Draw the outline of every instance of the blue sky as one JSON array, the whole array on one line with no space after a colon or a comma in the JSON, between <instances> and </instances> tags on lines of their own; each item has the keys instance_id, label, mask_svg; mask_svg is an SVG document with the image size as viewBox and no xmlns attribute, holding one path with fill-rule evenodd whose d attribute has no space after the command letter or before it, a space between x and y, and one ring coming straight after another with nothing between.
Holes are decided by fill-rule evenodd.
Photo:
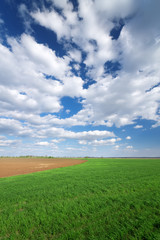
<instances>
[{"instance_id":1,"label":"blue sky","mask_svg":"<svg viewBox=\"0 0 160 240\"><path fill-rule=\"evenodd\" d=\"M77 157L91 156L100 157L160 157L160 28L160 17L159 13L160 1L140 0L76 0L72 1L62 0L2 0L0 4L0 156L39 155Z\"/></svg>"}]
</instances>

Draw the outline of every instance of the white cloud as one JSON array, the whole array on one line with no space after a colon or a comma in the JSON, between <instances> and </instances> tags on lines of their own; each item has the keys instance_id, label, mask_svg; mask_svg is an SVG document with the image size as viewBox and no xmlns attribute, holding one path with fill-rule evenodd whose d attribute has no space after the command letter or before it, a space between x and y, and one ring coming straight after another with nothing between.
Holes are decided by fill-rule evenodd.
<instances>
[{"instance_id":1,"label":"white cloud","mask_svg":"<svg viewBox=\"0 0 160 240\"><path fill-rule=\"evenodd\" d=\"M7 147L19 144L22 142L19 140L0 140L0 147Z\"/></svg>"},{"instance_id":2,"label":"white cloud","mask_svg":"<svg viewBox=\"0 0 160 240\"><path fill-rule=\"evenodd\" d=\"M12 51L0 43L0 74L1 82L0 89L1 113L4 111L14 111L10 114L15 114L15 111L21 113L30 113L39 114L42 112L58 112L62 107L60 104L60 98L64 96L76 97L83 96L83 81L80 77L76 77L70 72L70 68L68 65L70 60L66 57L62 58L57 57L53 51L43 44L39 44L31 37L29 35L23 34L19 40L12 38L8 38L8 41L11 46ZM52 77L60 78L61 81L57 80L52 80ZM51 76L47 80L44 74Z\"/></svg>"},{"instance_id":3,"label":"white cloud","mask_svg":"<svg viewBox=\"0 0 160 240\"><path fill-rule=\"evenodd\" d=\"M0 99L2 103L1 105L1 109L10 110L14 110L34 112L48 111L55 112L61 109L60 105L59 100L56 96L51 96L48 90L50 86L51 90L52 83L49 84L42 76L42 75L35 70L33 64L21 50L21 46L17 42L13 42L15 43L13 47L13 52L9 51L7 48L0 44L0 76L2 80L1 83L0 90L1 92Z\"/></svg>"},{"instance_id":4,"label":"white cloud","mask_svg":"<svg viewBox=\"0 0 160 240\"><path fill-rule=\"evenodd\" d=\"M56 150L58 150L58 146L54 143L56 142L50 141L52 142L44 141L39 141L41 142L36 142L34 145L38 147L42 147L42 149L45 147L47 147L47 150L50 151L51 149Z\"/></svg>"},{"instance_id":5,"label":"white cloud","mask_svg":"<svg viewBox=\"0 0 160 240\"><path fill-rule=\"evenodd\" d=\"M23 3L19 5L18 10L19 13L22 18L25 28L26 33L27 32L31 32L29 33L33 32L32 28L31 27L31 19L30 14L25 4L23 4Z\"/></svg>"},{"instance_id":6,"label":"white cloud","mask_svg":"<svg viewBox=\"0 0 160 240\"><path fill-rule=\"evenodd\" d=\"M83 145L87 145L88 144L94 146L101 146L110 145L114 145L117 141L121 141L121 138L111 138L109 139L104 139L96 140L98 139L92 140L91 139L88 141L84 140L80 140L79 143L79 144Z\"/></svg>"},{"instance_id":7,"label":"white cloud","mask_svg":"<svg viewBox=\"0 0 160 240\"><path fill-rule=\"evenodd\" d=\"M91 142L89 142L89 144L97 146L100 146L103 145L101 146L106 145L114 145L116 142L122 140L120 138L116 139L117 138L110 138L112 139L99 140L95 140Z\"/></svg>"},{"instance_id":8,"label":"white cloud","mask_svg":"<svg viewBox=\"0 0 160 240\"><path fill-rule=\"evenodd\" d=\"M119 145L115 145L114 148L114 150L118 151L120 147Z\"/></svg>"},{"instance_id":9,"label":"white cloud","mask_svg":"<svg viewBox=\"0 0 160 240\"><path fill-rule=\"evenodd\" d=\"M133 146L127 146L126 149L133 149Z\"/></svg>"},{"instance_id":10,"label":"white cloud","mask_svg":"<svg viewBox=\"0 0 160 240\"><path fill-rule=\"evenodd\" d=\"M50 12L47 10L46 10L42 12L38 11L33 13L31 13L31 15L37 22L38 23L45 27L46 27L56 32L58 39L61 39L63 37L70 37L70 30L68 25L65 20L63 16L58 14L55 10L53 10Z\"/></svg>"},{"instance_id":11,"label":"white cloud","mask_svg":"<svg viewBox=\"0 0 160 240\"><path fill-rule=\"evenodd\" d=\"M75 61L79 63L83 60L82 59L81 52L79 50L75 49L69 51L69 56Z\"/></svg>"},{"instance_id":12,"label":"white cloud","mask_svg":"<svg viewBox=\"0 0 160 240\"><path fill-rule=\"evenodd\" d=\"M34 119L34 115L31 115L26 122L23 123L20 121L13 119L0 118L0 128L1 134L7 134L13 136L25 137L40 138L49 138L47 137L53 138L52 143L57 143L64 140L65 139L72 139L85 140L90 141L96 139L102 139L106 138L115 137L114 133L110 131L101 131L97 130L91 131L87 131L77 132L65 130L64 128L56 127L51 126L53 125L52 121L48 121L48 115L47 117L43 122L43 118L41 122L41 118ZM31 120L30 124L27 122ZM32 119L33 117L33 121L32 123ZM41 142L44 143L44 141ZM46 145L46 140L45 143Z\"/></svg>"},{"instance_id":13,"label":"white cloud","mask_svg":"<svg viewBox=\"0 0 160 240\"><path fill-rule=\"evenodd\" d=\"M77 152L84 150L82 149L81 149L73 147L66 147L68 148L64 148L68 151L79 151Z\"/></svg>"},{"instance_id":14,"label":"white cloud","mask_svg":"<svg viewBox=\"0 0 160 240\"><path fill-rule=\"evenodd\" d=\"M32 129L31 129L27 126L23 126L22 123L16 120L12 119L0 118L0 130L1 134L5 134L15 136L20 136L24 137L27 136L32 137L33 135L32 136L33 132Z\"/></svg>"},{"instance_id":15,"label":"white cloud","mask_svg":"<svg viewBox=\"0 0 160 240\"><path fill-rule=\"evenodd\" d=\"M56 6L57 7L62 9L67 7L68 9L68 5L69 5L67 0L48 0L46 1L53 2Z\"/></svg>"},{"instance_id":16,"label":"white cloud","mask_svg":"<svg viewBox=\"0 0 160 240\"><path fill-rule=\"evenodd\" d=\"M137 125L133 127L136 129L143 128L143 125Z\"/></svg>"},{"instance_id":17,"label":"white cloud","mask_svg":"<svg viewBox=\"0 0 160 240\"><path fill-rule=\"evenodd\" d=\"M0 20L0 24L4 24L4 21L1 17Z\"/></svg>"},{"instance_id":18,"label":"white cloud","mask_svg":"<svg viewBox=\"0 0 160 240\"><path fill-rule=\"evenodd\" d=\"M107 20L107 18L101 18L101 11L96 11L96 5L91 1L79 1L79 13L73 11L72 7L67 7L63 8L63 16L59 14L53 9L50 12L46 10L39 12L41 11L34 12L30 15L41 25L52 30L56 33L59 40L63 38L67 40L73 39L71 40L78 45L80 49L82 49L87 53L87 57L85 61L85 65L96 67L94 74L98 75L103 73L103 65L107 60L111 60L115 58L115 52L113 47L113 43L109 35L111 30L113 26L112 22ZM78 62L81 60L81 57L77 50L69 51L70 55ZM78 21L78 13L81 18L81 21Z\"/></svg>"},{"instance_id":19,"label":"white cloud","mask_svg":"<svg viewBox=\"0 0 160 240\"><path fill-rule=\"evenodd\" d=\"M59 2L53 1L62 11L61 15L53 9L49 11L44 9L40 11L31 12L32 17L40 24L55 31L60 39L65 37L67 42L71 40L79 46L88 55L84 61L87 66L93 66L88 70L88 74L98 81L87 89L83 89L83 80L79 77L75 77L70 71L69 63L72 58L79 62L81 61L81 52L73 48L68 50L68 56L61 58L56 56L56 53L45 45L37 43L30 35L23 34L19 40L13 39L8 39L13 52L1 45L1 55L6 57L1 59L1 78L3 84L18 85L22 90L26 92L26 96L21 96L18 91L13 99L13 91L8 93L13 101L7 101L1 106L5 109L18 109L31 112L57 112L61 110L60 97L67 95L73 97L75 96L84 98L83 104L84 108L76 115L73 118L65 120L54 120L62 124L68 122L74 125L80 123L79 119L83 119L82 125L90 124L99 125L99 123L110 127L115 124L118 127L133 123L140 116L145 119L158 121L157 111L158 107L160 87L153 88L151 91L145 92L159 82L159 58L160 52L157 31L158 33L158 25L153 23L158 22L159 14L157 11L158 3L147 3L142 13L143 5L137 2L131 1L119 1L115 0L111 3L102 1L80 1L78 12L74 11L72 5L65 1ZM136 10L139 11L139 15L134 17L127 21L117 41L111 39L110 32L114 25L111 19L112 16L117 17L127 16ZM122 64L123 69L119 71L119 75L115 78L109 75L104 75L104 64L107 60L114 61L118 61ZM44 74L50 75L61 80L45 79ZM149 12L150 7L155 10L155 15ZM121 53L121 57L117 56L118 48ZM148 24L146 29L144 23L147 19ZM78 13L82 20L78 21ZM151 25L149 20L151 16Z\"/></svg>"},{"instance_id":20,"label":"white cloud","mask_svg":"<svg viewBox=\"0 0 160 240\"><path fill-rule=\"evenodd\" d=\"M21 43L24 50L29 59L32 59L37 69L37 70L41 69L41 72L51 75L56 76L54 77L60 78L66 74L70 69L68 66L69 60L66 56L66 58L61 58L56 56L55 52L43 44L39 44L30 36L24 34L21 38Z\"/></svg>"},{"instance_id":21,"label":"white cloud","mask_svg":"<svg viewBox=\"0 0 160 240\"><path fill-rule=\"evenodd\" d=\"M87 141L85 140L81 140L80 139L79 144L84 145L88 144L87 143Z\"/></svg>"},{"instance_id":22,"label":"white cloud","mask_svg":"<svg viewBox=\"0 0 160 240\"><path fill-rule=\"evenodd\" d=\"M129 136L127 136L126 139L129 140L132 138Z\"/></svg>"},{"instance_id":23,"label":"white cloud","mask_svg":"<svg viewBox=\"0 0 160 240\"><path fill-rule=\"evenodd\" d=\"M99 11L104 15L107 14L108 18L114 16L118 18L124 18L133 13L135 10L137 6L137 2L133 0L127 1L129 0L115 0L109 1L99 0L95 0L95 8Z\"/></svg>"},{"instance_id":24,"label":"white cloud","mask_svg":"<svg viewBox=\"0 0 160 240\"><path fill-rule=\"evenodd\" d=\"M87 140L102 139L104 138L115 137L115 134L113 132L105 131L101 131L97 130L91 131L75 132L66 130L62 128L49 127L48 129L39 130L38 136L50 137L54 138L55 137L67 139L72 139Z\"/></svg>"},{"instance_id":25,"label":"white cloud","mask_svg":"<svg viewBox=\"0 0 160 240\"><path fill-rule=\"evenodd\" d=\"M72 126L83 125L83 126L87 124L82 120L77 120L74 116L69 118L61 119L57 117L54 115L49 114L44 116L40 116L37 114L25 112L15 111L1 111L0 113L0 117L1 115L3 117L4 115L9 118L13 118L19 121L22 121L20 120L27 122L28 124L29 125L36 128L40 128L52 126Z\"/></svg>"},{"instance_id":26,"label":"white cloud","mask_svg":"<svg viewBox=\"0 0 160 240\"><path fill-rule=\"evenodd\" d=\"M40 146L49 146L50 144L50 143L46 141L44 142L39 142L35 143L35 145Z\"/></svg>"},{"instance_id":27,"label":"white cloud","mask_svg":"<svg viewBox=\"0 0 160 240\"><path fill-rule=\"evenodd\" d=\"M78 11L73 10L73 4L66 0L47 0L53 4L49 10L43 6L41 10L36 9L30 13L26 5L20 4L19 11L27 28L31 27L28 13L36 23L55 32L57 36L59 44L63 44L66 54L60 58L55 50L48 47L46 43L38 43L36 39L28 34L23 34L18 37L7 37L7 45L0 43L0 129L2 134L24 137L45 138L50 137L54 138L51 142L41 141L36 143L50 146L60 139L77 139L81 145L89 144L98 145L116 144L118 140L113 132L105 131L87 131L75 132L71 130L66 130L65 127L93 125L95 127L101 125L108 127L114 126L119 127L132 124L135 129L143 128L142 125L135 125L137 119L155 120L155 124L151 127L158 127L160 123L159 115L160 89L159 81L160 71L160 41L159 27L160 17L159 13L160 1L152 1L118 0L108 1L98 0L92 1L86 0L79 1ZM59 113L61 117L62 104L60 99L65 96L81 98L82 109L75 115L64 119L53 114ZM117 40L113 40L110 33L114 26L118 26L122 17L125 24ZM110 67L106 64L107 60L112 64L120 63L121 67L115 76L106 71ZM87 77L96 82L87 89L82 89ZM5 23L0 18L0 24ZM65 113L70 113L68 108ZM133 146L127 146L128 150ZM130 135L126 139L131 139Z\"/></svg>"},{"instance_id":28,"label":"white cloud","mask_svg":"<svg viewBox=\"0 0 160 240\"><path fill-rule=\"evenodd\" d=\"M152 128L155 128L160 126L160 121L158 120L154 125L153 123Z\"/></svg>"},{"instance_id":29,"label":"white cloud","mask_svg":"<svg viewBox=\"0 0 160 240\"><path fill-rule=\"evenodd\" d=\"M52 139L51 142L54 143L58 143L62 141L64 141L64 139Z\"/></svg>"},{"instance_id":30,"label":"white cloud","mask_svg":"<svg viewBox=\"0 0 160 240\"><path fill-rule=\"evenodd\" d=\"M78 64L73 64L74 69L78 71L80 70L80 65Z\"/></svg>"},{"instance_id":31,"label":"white cloud","mask_svg":"<svg viewBox=\"0 0 160 240\"><path fill-rule=\"evenodd\" d=\"M66 109L66 113L69 114L70 112L70 110L68 109Z\"/></svg>"},{"instance_id":32,"label":"white cloud","mask_svg":"<svg viewBox=\"0 0 160 240\"><path fill-rule=\"evenodd\" d=\"M132 76L123 72L116 78L106 77L101 79L96 83L89 87L87 91L86 98L83 102L84 104L84 109L80 111L77 115L77 119L81 118L86 119L86 113L91 113L87 120L96 124L96 122L104 121L103 125L106 125L110 127L114 124L118 127L127 125L128 124L134 124L134 120L141 116L145 119L151 120L151 119L156 121L158 119L157 110L159 105L158 102L160 98L160 87L156 87L151 91L145 93L145 89L150 88L151 84L156 84L158 80L158 75L157 77L149 76L144 76L144 74L136 73L132 73Z\"/></svg>"}]
</instances>

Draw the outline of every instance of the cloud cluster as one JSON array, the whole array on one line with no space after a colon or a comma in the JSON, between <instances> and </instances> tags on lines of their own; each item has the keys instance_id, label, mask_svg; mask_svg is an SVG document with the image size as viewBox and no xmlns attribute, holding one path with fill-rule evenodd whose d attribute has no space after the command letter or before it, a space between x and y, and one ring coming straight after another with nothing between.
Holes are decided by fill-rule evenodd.
<instances>
[{"instance_id":1,"label":"cloud cluster","mask_svg":"<svg viewBox=\"0 0 160 240\"><path fill-rule=\"evenodd\" d=\"M20 143L20 141L16 140L0 140L0 147L6 147L16 145Z\"/></svg>"},{"instance_id":2,"label":"cloud cluster","mask_svg":"<svg viewBox=\"0 0 160 240\"><path fill-rule=\"evenodd\" d=\"M50 11L47 10L41 11L40 10L30 13L37 23L53 31L57 34L59 41L64 38L68 41L72 41L78 46L80 50L86 53L86 57L83 61L88 68L88 73L96 82L94 85L90 86L85 95L85 99L83 102L84 109L77 114L77 118L83 118L92 122L98 126L100 122L105 125L110 126L114 124L118 127L129 124L133 124L136 119L140 116L145 119L158 121L157 109L159 105L160 87L153 88L159 81L159 77L160 41L159 28L158 23L160 19L158 11L159 7L159 2L145 1L141 2L135 1L112 1L112 3L108 1L86 1L79 1L78 11L73 11L73 5L65 1L58 5L56 1L52 2L63 11L60 15L54 8ZM114 77L105 73L105 63L108 61L118 61L122 67L117 77L113 78ZM110 33L113 28L117 27L119 19L124 19L125 24L120 34L119 40L112 40ZM90 117L86 118L86 112L90 113Z\"/></svg>"},{"instance_id":3,"label":"cloud cluster","mask_svg":"<svg viewBox=\"0 0 160 240\"><path fill-rule=\"evenodd\" d=\"M89 140L100 139L113 137L116 135L112 132L108 131L98 131L100 130L89 131L75 132L63 129L63 128L50 127L45 129L39 130L38 136L39 135L41 137L61 138L64 139L76 139Z\"/></svg>"},{"instance_id":4,"label":"cloud cluster","mask_svg":"<svg viewBox=\"0 0 160 240\"><path fill-rule=\"evenodd\" d=\"M40 43L27 31L18 37L6 36L7 43L0 42L0 129L2 134L21 137L42 138L76 139L80 145L87 145L100 146L112 144L117 144L118 139L112 131L78 131L68 130L67 127L91 125L95 127L101 125L108 127L114 126L119 127L136 123L138 118L156 121L153 127L158 127L160 123L159 111L160 93L160 67L160 30L159 26L160 18L159 12L160 6L160 1L116 0L111 1L95 0L79 0L76 8L71 1L63 0L47 0L51 5L49 9L44 6L30 10L24 4L17 6L27 29L31 32L32 24L28 16L37 24L55 33L59 45L64 47L66 53L60 57L56 48L51 48L45 43ZM82 108L79 112L71 116L71 109L65 109L68 116L64 118L60 114L63 108L61 100L64 96L79 98ZM88 78L95 82L86 88L83 87ZM47 146L49 141L37 141L37 146ZM113 29L118 33L116 38L111 33ZM144 126L136 124L133 128L138 129ZM115 145L115 149L119 150L119 145ZM2 140L6 145L9 140ZM123 28L119 25L123 21ZM61 117L56 117L58 112ZM110 69L114 68L114 74ZM4 24L3 18L0 23ZM128 135L127 140L131 139Z\"/></svg>"},{"instance_id":5,"label":"cloud cluster","mask_svg":"<svg viewBox=\"0 0 160 240\"><path fill-rule=\"evenodd\" d=\"M112 138L108 139L104 139L98 140L96 139L91 141L81 140L80 139L79 144L84 145L88 144L94 146L102 146L111 145L115 145L117 141L121 141L123 139L119 138Z\"/></svg>"},{"instance_id":6,"label":"cloud cluster","mask_svg":"<svg viewBox=\"0 0 160 240\"><path fill-rule=\"evenodd\" d=\"M58 127L54 127L49 124L42 124L32 125L27 122L21 123L23 122L14 119L0 118L0 131L2 135L0 139L3 139L0 141L5 141L7 140L3 140L4 136L4 135L21 137L26 138L41 139L45 139L49 138L52 139L52 145L56 144L62 141L69 139L73 139L81 141L88 141L92 142L93 141L97 141L97 139L103 139L110 138L107 140L103 140L105 144L106 143L113 143L118 140L121 140L119 139L113 139L113 137L116 137L114 133L110 131L99 131L99 130L75 132L70 130L65 130L64 128ZM37 145L42 146L47 146L48 144L46 140L45 141L41 141L36 144Z\"/></svg>"},{"instance_id":7,"label":"cloud cluster","mask_svg":"<svg viewBox=\"0 0 160 240\"><path fill-rule=\"evenodd\" d=\"M0 131L2 135L7 135L17 137L17 136L22 137L33 137L32 133L33 133L32 129L22 123L21 122L14 119L12 119L0 118Z\"/></svg>"},{"instance_id":8,"label":"cloud cluster","mask_svg":"<svg viewBox=\"0 0 160 240\"><path fill-rule=\"evenodd\" d=\"M0 90L1 112L7 111L5 112L16 110L20 112L33 113L39 114L42 112L58 112L62 107L60 104L60 98L64 96L78 97L83 95L83 82L81 78L75 76L71 73L69 65L70 59L69 57L60 58L56 56L55 52L43 44L38 43L30 35L23 34L20 39L8 38L8 43L10 44L11 50L7 47L1 44L0 45L0 77L1 79ZM49 76L47 80L45 76ZM54 77L54 80L51 78Z\"/></svg>"}]
</instances>

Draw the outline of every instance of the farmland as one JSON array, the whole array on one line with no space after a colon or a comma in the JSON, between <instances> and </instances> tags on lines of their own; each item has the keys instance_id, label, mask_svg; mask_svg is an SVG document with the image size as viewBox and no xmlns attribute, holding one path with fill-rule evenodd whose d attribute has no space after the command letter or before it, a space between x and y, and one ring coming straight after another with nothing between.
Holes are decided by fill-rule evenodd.
<instances>
[{"instance_id":1,"label":"farmland","mask_svg":"<svg viewBox=\"0 0 160 240\"><path fill-rule=\"evenodd\" d=\"M108 239L113 240L160 240L160 159L84 159L88 160L82 164L22 175L20 175L4 178L0 178L0 239L3 240L40 240L56 239L63 240L81 240L85 239L96 240Z\"/></svg>"},{"instance_id":2,"label":"farmland","mask_svg":"<svg viewBox=\"0 0 160 240\"><path fill-rule=\"evenodd\" d=\"M41 171L57 168L70 166L78 164L85 162L84 160L80 159L71 159L64 158L66 159L57 158L59 159L53 158L47 158L43 157L39 158L33 157L23 157L19 158L0 158L0 178L2 177L6 177L11 176L24 174Z\"/></svg>"}]
</instances>

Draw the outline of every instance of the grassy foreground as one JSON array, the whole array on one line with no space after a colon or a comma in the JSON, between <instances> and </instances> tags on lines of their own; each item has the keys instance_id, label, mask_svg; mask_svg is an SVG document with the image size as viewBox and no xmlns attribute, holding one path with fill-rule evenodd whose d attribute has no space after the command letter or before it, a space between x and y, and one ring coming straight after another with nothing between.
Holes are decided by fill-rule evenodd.
<instances>
[{"instance_id":1,"label":"grassy foreground","mask_svg":"<svg viewBox=\"0 0 160 240\"><path fill-rule=\"evenodd\" d=\"M88 162L79 165L30 174L0 179L0 240L6 240L10 239L15 240L49 240L47 239L80 240L86 239L91 240L101 240L105 239L120 240L160 240L160 159L88 159Z\"/></svg>"}]
</instances>

